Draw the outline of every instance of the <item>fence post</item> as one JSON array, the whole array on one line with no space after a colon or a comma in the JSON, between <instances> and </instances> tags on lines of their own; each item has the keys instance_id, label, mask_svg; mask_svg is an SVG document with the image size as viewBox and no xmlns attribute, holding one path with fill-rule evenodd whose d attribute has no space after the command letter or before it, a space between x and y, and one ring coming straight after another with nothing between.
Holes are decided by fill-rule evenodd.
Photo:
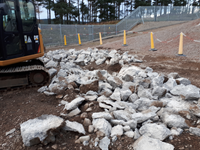
<instances>
[{"instance_id":1,"label":"fence post","mask_svg":"<svg viewBox=\"0 0 200 150\"><path fill-rule=\"evenodd\" d=\"M94 25L92 25L92 40L94 40Z\"/></svg>"},{"instance_id":2,"label":"fence post","mask_svg":"<svg viewBox=\"0 0 200 150\"><path fill-rule=\"evenodd\" d=\"M156 22L157 13L156 6L154 6L154 21Z\"/></svg>"},{"instance_id":3,"label":"fence post","mask_svg":"<svg viewBox=\"0 0 200 150\"><path fill-rule=\"evenodd\" d=\"M170 10L171 9L170 6L167 6L167 10ZM170 11L168 14L168 22L169 20Z\"/></svg>"},{"instance_id":4,"label":"fence post","mask_svg":"<svg viewBox=\"0 0 200 150\"><path fill-rule=\"evenodd\" d=\"M77 41L79 44L77 33L77 23L75 26L76 31L76 35Z\"/></svg>"},{"instance_id":5,"label":"fence post","mask_svg":"<svg viewBox=\"0 0 200 150\"><path fill-rule=\"evenodd\" d=\"M105 23L104 26L104 37L106 33L105 32Z\"/></svg>"},{"instance_id":6,"label":"fence post","mask_svg":"<svg viewBox=\"0 0 200 150\"><path fill-rule=\"evenodd\" d=\"M125 17L126 21L126 29L124 30L127 30L127 19Z\"/></svg>"},{"instance_id":7,"label":"fence post","mask_svg":"<svg viewBox=\"0 0 200 150\"><path fill-rule=\"evenodd\" d=\"M117 23L116 25L116 36L117 34Z\"/></svg>"},{"instance_id":8,"label":"fence post","mask_svg":"<svg viewBox=\"0 0 200 150\"><path fill-rule=\"evenodd\" d=\"M62 28L61 24L59 24L60 28L60 33L61 43L63 42L62 37L62 31L61 27Z\"/></svg>"}]
</instances>

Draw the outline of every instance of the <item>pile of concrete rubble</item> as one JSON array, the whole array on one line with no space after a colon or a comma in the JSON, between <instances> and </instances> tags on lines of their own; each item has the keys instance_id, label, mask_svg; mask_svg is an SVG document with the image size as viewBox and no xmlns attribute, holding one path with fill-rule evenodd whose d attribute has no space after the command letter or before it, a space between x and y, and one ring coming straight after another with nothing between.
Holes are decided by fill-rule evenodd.
<instances>
[{"instance_id":1,"label":"pile of concrete rubble","mask_svg":"<svg viewBox=\"0 0 200 150\"><path fill-rule=\"evenodd\" d=\"M29 120L21 124L21 134L25 145L30 146L41 142L45 145L51 142L55 142L55 136L60 132L68 131L77 132L83 135L73 142L77 143L81 143L85 146L92 148L98 147L103 150L108 150L109 145L114 143L118 140L119 136L126 136L133 139L133 143L131 147L136 150L173 150L174 146L162 141L168 138L173 139L174 136L179 136L185 129L194 134L200 137L200 119L198 120L200 116L200 89L192 84L188 79L180 77L177 73L171 73L167 75L159 74L155 72L150 68L142 69L129 63L141 63L142 61L136 59L131 55L126 52L121 55L115 50L109 51L105 50L91 49L89 48L86 50L77 51L73 49L66 51L63 50L51 51L41 58L49 72L52 79L51 83L47 86L42 87L37 91L49 95L57 95L68 89L75 89L82 92L73 100L69 102L63 99L59 105L64 105L64 110L68 113L63 113L59 116L49 115L44 115L34 119ZM89 64L94 61L98 65L105 63L111 66L119 63L122 67L120 71L109 74L107 70L83 70L81 67ZM99 106L104 111L100 112L94 112L92 115L92 120L87 117L87 112L94 111L91 107L97 101ZM83 123L68 120L64 120L62 116L70 118L79 115L84 120ZM83 103L87 105L87 109L84 113L79 109ZM96 134L96 138L91 138L90 134ZM97 88L87 88L95 86L91 86L96 84ZM191 123L191 124L186 123L187 119ZM88 127L86 131L84 127Z\"/></svg>"}]
</instances>

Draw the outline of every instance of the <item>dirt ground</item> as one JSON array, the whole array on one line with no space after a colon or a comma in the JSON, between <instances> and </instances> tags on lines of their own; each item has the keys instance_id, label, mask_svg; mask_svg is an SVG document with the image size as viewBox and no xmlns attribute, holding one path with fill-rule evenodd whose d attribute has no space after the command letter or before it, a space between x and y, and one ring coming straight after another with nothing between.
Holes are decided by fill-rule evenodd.
<instances>
[{"instance_id":1,"label":"dirt ground","mask_svg":"<svg viewBox=\"0 0 200 150\"><path fill-rule=\"evenodd\" d=\"M76 133L70 132L63 132L58 134L56 139L56 143L52 144L52 143L46 146L38 145L31 147L24 147L20 133L20 123L39 116L45 114L51 114L59 116L62 111L64 107L58 105L61 99L58 99L54 96L46 96L43 94L37 92L37 88L30 89L23 89L19 90L0 93L0 149L9 150L16 150L25 149L29 150L46 149L52 149L81 150L97 150L98 148L90 146L84 146L81 144L75 144L74 141L81 135ZM76 48L77 50L84 49L88 47L98 47L101 49L110 49L110 50L115 48L121 53L122 53L128 50L131 54L137 55L136 58L143 59L144 62L139 64L131 64L136 65L142 68L146 68L148 66L154 69L154 71L161 73L166 74L173 72L178 72L181 77L187 78L196 86L200 87L200 82L199 78L200 72L200 62L198 58L200 55L198 49L195 54L195 60L192 56L194 55L188 55L185 57L178 57L171 53L165 53L157 51L156 52L148 51L149 47L147 45L145 50L142 44L141 46L141 50L135 49L133 45L129 44L132 38L142 38L140 34L132 34L127 36L127 41L129 46L123 48L121 45L123 42L123 37L119 37L108 39L103 41L104 44L100 46L98 42L88 43L81 46L77 46L77 45L65 47L66 50L72 48ZM200 150L200 137L195 136L190 134L187 129L180 136L176 137L172 140L168 139L164 141L170 143L175 146L175 150ZM135 140L125 137L127 136L122 136L116 141L114 145L110 145L109 150L119 150L123 149L126 150L131 149L130 146ZM110 72L116 71L117 72L119 71L119 67L117 66L113 69L105 65L99 66L91 65L84 67L90 70L98 68L106 69ZM73 100L78 93L79 95L79 91L73 90L67 90L63 95L68 94L68 101ZM181 25L176 25L168 27L147 31L150 32L162 32L171 30ZM102 111L99 107L97 102L92 104L91 105L93 110L98 111ZM77 117L69 118L67 119L78 121L82 124L83 120L79 114ZM7 136L4 134L14 128L16 129L15 133ZM86 107L83 103L80 108L83 113L86 109ZM60 47L48 49L47 51L62 48ZM88 112L88 117L91 119L92 112ZM94 139L95 134L91 134L91 137ZM193 45L190 50L193 50ZM197 48L195 46L194 50ZM197 45L199 47L198 42ZM86 132L87 130L85 126Z\"/></svg>"}]
</instances>

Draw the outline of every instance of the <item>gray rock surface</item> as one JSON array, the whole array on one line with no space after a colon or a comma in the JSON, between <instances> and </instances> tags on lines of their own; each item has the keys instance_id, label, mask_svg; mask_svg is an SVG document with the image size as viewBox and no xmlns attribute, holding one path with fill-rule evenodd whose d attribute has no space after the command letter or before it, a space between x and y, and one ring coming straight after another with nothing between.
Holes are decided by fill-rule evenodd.
<instances>
[{"instance_id":1,"label":"gray rock surface","mask_svg":"<svg viewBox=\"0 0 200 150\"><path fill-rule=\"evenodd\" d=\"M121 100L126 101L132 93L131 90L127 89L123 89L123 88L120 90Z\"/></svg>"},{"instance_id":2,"label":"gray rock surface","mask_svg":"<svg viewBox=\"0 0 200 150\"><path fill-rule=\"evenodd\" d=\"M45 145L49 143L50 142L55 142L55 136L54 132L49 132L58 130L64 125L64 121L62 118L52 115L43 115L39 117L34 119L31 119L25 122L20 125L21 137L22 135L23 142L25 146L31 146L40 143L40 142L44 144Z\"/></svg>"},{"instance_id":3,"label":"gray rock surface","mask_svg":"<svg viewBox=\"0 0 200 150\"><path fill-rule=\"evenodd\" d=\"M200 128L190 127L189 129L190 133L191 133L200 137Z\"/></svg>"},{"instance_id":4,"label":"gray rock surface","mask_svg":"<svg viewBox=\"0 0 200 150\"><path fill-rule=\"evenodd\" d=\"M113 93L110 97L112 100L121 101L121 97L120 90L119 88L116 88Z\"/></svg>"},{"instance_id":5,"label":"gray rock surface","mask_svg":"<svg viewBox=\"0 0 200 150\"><path fill-rule=\"evenodd\" d=\"M163 87L167 89L168 91L172 90L175 86L177 86L176 80L172 78L169 78L167 82L165 83L164 83Z\"/></svg>"},{"instance_id":6,"label":"gray rock surface","mask_svg":"<svg viewBox=\"0 0 200 150\"><path fill-rule=\"evenodd\" d=\"M116 136L122 136L123 134L123 129L122 125L116 125L118 126L114 126L111 131L111 137Z\"/></svg>"},{"instance_id":7,"label":"gray rock surface","mask_svg":"<svg viewBox=\"0 0 200 150\"><path fill-rule=\"evenodd\" d=\"M153 124L146 124L142 126L139 130L140 134L143 135L149 136L149 137L161 140L162 141L168 137L169 135L170 137L171 131L163 124L161 124L159 125L155 123L151 123Z\"/></svg>"},{"instance_id":8,"label":"gray rock surface","mask_svg":"<svg viewBox=\"0 0 200 150\"><path fill-rule=\"evenodd\" d=\"M134 103L138 98L137 94L134 93L130 95L128 99L130 102Z\"/></svg>"},{"instance_id":9,"label":"gray rock surface","mask_svg":"<svg viewBox=\"0 0 200 150\"><path fill-rule=\"evenodd\" d=\"M158 98L160 98L164 96L166 94L167 90L165 88L157 86L157 87L154 88L152 92L153 97L154 96L158 96Z\"/></svg>"},{"instance_id":10,"label":"gray rock surface","mask_svg":"<svg viewBox=\"0 0 200 150\"><path fill-rule=\"evenodd\" d=\"M86 98L80 97L79 97L75 99L70 102L71 103L66 104L64 109L68 110L72 110L77 108L85 99Z\"/></svg>"},{"instance_id":11,"label":"gray rock surface","mask_svg":"<svg viewBox=\"0 0 200 150\"><path fill-rule=\"evenodd\" d=\"M105 137L101 140L100 141L99 146L101 149L102 150L108 150L108 148L110 144L110 139L107 137Z\"/></svg>"},{"instance_id":12,"label":"gray rock surface","mask_svg":"<svg viewBox=\"0 0 200 150\"><path fill-rule=\"evenodd\" d=\"M135 141L133 145L132 144L134 150L174 150L174 146L170 144L163 142L157 139L152 138L145 136L140 137L137 141Z\"/></svg>"},{"instance_id":13,"label":"gray rock surface","mask_svg":"<svg viewBox=\"0 0 200 150\"><path fill-rule=\"evenodd\" d=\"M93 127L94 125L95 130L98 130L102 132L107 136L109 137L112 129L112 127L108 121L103 118L99 119L95 119L92 121Z\"/></svg>"},{"instance_id":14,"label":"gray rock surface","mask_svg":"<svg viewBox=\"0 0 200 150\"><path fill-rule=\"evenodd\" d=\"M164 113L161 117L162 120L164 124L165 124L169 127L186 128L188 128L188 125L186 123L184 118L179 115L173 114Z\"/></svg>"},{"instance_id":15,"label":"gray rock surface","mask_svg":"<svg viewBox=\"0 0 200 150\"><path fill-rule=\"evenodd\" d=\"M99 113L94 113L92 114L92 118L95 119L103 118L107 120L109 120L113 118L110 114L111 113L105 112L97 112Z\"/></svg>"},{"instance_id":16,"label":"gray rock surface","mask_svg":"<svg viewBox=\"0 0 200 150\"><path fill-rule=\"evenodd\" d=\"M52 60L50 60L45 66L47 69L52 68L56 68L58 66L58 62L56 62Z\"/></svg>"},{"instance_id":17,"label":"gray rock surface","mask_svg":"<svg viewBox=\"0 0 200 150\"><path fill-rule=\"evenodd\" d=\"M79 123L75 121L71 121L67 120L64 122L66 123L64 127L63 128L64 130L69 131L77 132L83 134L85 134L85 130L82 124Z\"/></svg>"},{"instance_id":18,"label":"gray rock surface","mask_svg":"<svg viewBox=\"0 0 200 150\"><path fill-rule=\"evenodd\" d=\"M191 81L185 78L177 78L179 79L175 79L180 82L180 84L186 85L190 85L191 83Z\"/></svg>"},{"instance_id":19,"label":"gray rock surface","mask_svg":"<svg viewBox=\"0 0 200 150\"><path fill-rule=\"evenodd\" d=\"M118 111L113 111L113 114L115 118L119 120L123 120L126 121L131 120L131 114L129 112L122 110L116 110Z\"/></svg>"},{"instance_id":20,"label":"gray rock surface","mask_svg":"<svg viewBox=\"0 0 200 150\"><path fill-rule=\"evenodd\" d=\"M182 84L180 85L178 85L173 88L170 92L174 95L179 96L177 95L181 95L185 96L185 99L188 100L196 100L200 98L199 88L197 88L197 87L193 85L188 85L186 86Z\"/></svg>"}]
</instances>

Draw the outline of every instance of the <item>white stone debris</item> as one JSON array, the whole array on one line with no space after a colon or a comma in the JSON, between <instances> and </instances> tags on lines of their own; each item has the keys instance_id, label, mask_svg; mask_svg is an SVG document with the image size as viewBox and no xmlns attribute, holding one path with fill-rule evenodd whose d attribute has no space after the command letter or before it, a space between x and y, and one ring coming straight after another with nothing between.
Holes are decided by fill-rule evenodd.
<instances>
[{"instance_id":1,"label":"white stone debris","mask_svg":"<svg viewBox=\"0 0 200 150\"><path fill-rule=\"evenodd\" d=\"M39 117L34 119L31 119L25 122L20 125L20 129L24 145L27 146L31 146L37 144L42 143L45 145L46 145L50 142L55 142L55 135L53 131L58 130L63 126L64 122L65 121L61 118L53 115L43 115Z\"/></svg>"},{"instance_id":2,"label":"white stone debris","mask_svg":"<svg viewBox=\"0 0 200 150\"><path fill-rule=\"evenodd\" d=\"M157 139L151 138L150 137L143 135L145 136L140 137L137 141L136 140L132 146L134 150L174 150L174 146L170 144L163 142Z\"/></svg>"},{"instance_id":3,"label":"white stone debris","mask_svg":"<svg viewBox=\"0 0 200 150\"><path fill-rule=\"evenodd\" d=\"M140 134L143 135L149 136L149 137L161 140L162 141L167 138L167 137L171 135L171 131L163 124L158 125L158 124L155 123L149 124L148 123L144 125L139 129Z\"/></svg>"},{"instance_id":4,"label":"white stone debris","mask_svg":"<svg viewBox=\"0 0 200 150\"><path fill-rule=\"evenodd\" d=\"M100 141L99 146L101 149L102 150L108 150L108 146L110 145L110 139L107 137L105 137L101 140Z\"/></svg>"},{"instance_id":5,"label":"white stone debris","mask_svg":"<svg viewBox=\"0 0 200 150\"><path fill-rule=\"evenodd\" d=\"M55 141L55 135L48 135L49 126L45 124L38 128L36 122L54 122L57 118L59 121L55 123L50 123L50 127L56 125L55 129L63 129L69 131L77 132L86 135L84 126L90 134L76 139L76 143L81 143L85 146L87 145L91 148L109 150L110 139L112 139L112 146L118 138L116 137L124 135L137 141L132 144L134 150L173 150L175 147L162 141L168 138L172 140L174 136L179 136L185 128L189 128L190 133L200 136L200 130L197 122L194 122L195 127L190 127L185 121L186 118L193 122L196 117L200 117L200 89L192 84L190 80L179 76L178 73L162 74L154 72L152 68L140 65L143 69L134 65L134 63L140 63L143 61L136 59L138 56L129 55L127 51L122 54L116 50L99 50L96 48L89 48L86 50L81 50L69 49L68 51L62 50L50 51L44 55L41 59L44 63L51 77L51 81L49 85L42 87L37 91L49 96L54 95L63 95L67 90L79 92L74 100L66 101L69 94L61 97L59 106L64 105L64 113L59 113L64 117L71 119L65 121L61 118L52 117L45 119L36 119L33 124L35 128L31 129L32 125L26 125L27 131L22 133L25 146L36 144L40 142L44 144ZM110 73L109 68L116 67L122 68L118 71ZM106 70L95 70L96 66L102 67L107 64ZM81 123L72 121L74 116L81 118ZM96 133L96 139L90 139L91 135ZM95 67L91 66L86 67L86 65L96 65ZM100 112L98 107L103 108ZM84 109L81 107L84 103ZM92 116L92 120L88 119Z\"/></svg>"},{"instance_id":6,"label":"white stone debris","mask_svg":"<svg viewBox=\"0 0 200 150\"><path fill-rule=\"evenodd\" d=\"M64 109L68 110L72 110L77 108L85 99L86 98L80 97L77 98L73 100L69 103L66 104Z\"/></svg>"},{"instance_id":7,"label":"white stone debris","mask_svg":"<svg viewBox=\"0 0 200 150\"><path fill-rule=\"evenodd\" d=\"M94 119L92 122L93 125L95 129L95 130L99 131L98 130L102 132L107 136L109 137L112 129L112 127L108 121L103 118L99 119Z\"/></svg>"},{"instance_id":8,"label":"white stone debris","mask_svg":"<svg viewBox=\"0 0 200 150\"><path fill-rule=\"evenodd\" d=\"M7 136L15 132L17 130L14 128L10 130L11 131L6 132L6 136Z\"/></svg>"},{"instance_id":9,"label":"white stone debris","mask_svg":"<svg viewBox=\"0 0 200 150\"><path fill-rule=\"evenodd\" d=\"M111 131L111 137L116 136L122 136L123 134L123 129L122 125L116 125L118 126L114 126Z\"/></svg>"},{"instance_id":10,"label":"white stone debris","mask_svg":"<svg viewBox=\"0 0 200 150\"><path fill-rule=\"evenodd\" d=\"M97 112L99 113L94 113L92 114L92 118L95 119L103 118L107 120L113 119L113 117L109 114L111 113L105 112Z\"/></svg>"},{"instance_id":11,"label":"white stone debris","mask_svg":"<svg viewBox=\"0 0 200 150\"><path fill-rule=\"evenodd\" d=\"M85 130L82 124L79 123L74 121L72 122L68 120L66 120L65 123L66 123L64 127L63 128L64 130L69 131L77 132L83 134L85 134Z\"/></svg>"}]
</instances>

